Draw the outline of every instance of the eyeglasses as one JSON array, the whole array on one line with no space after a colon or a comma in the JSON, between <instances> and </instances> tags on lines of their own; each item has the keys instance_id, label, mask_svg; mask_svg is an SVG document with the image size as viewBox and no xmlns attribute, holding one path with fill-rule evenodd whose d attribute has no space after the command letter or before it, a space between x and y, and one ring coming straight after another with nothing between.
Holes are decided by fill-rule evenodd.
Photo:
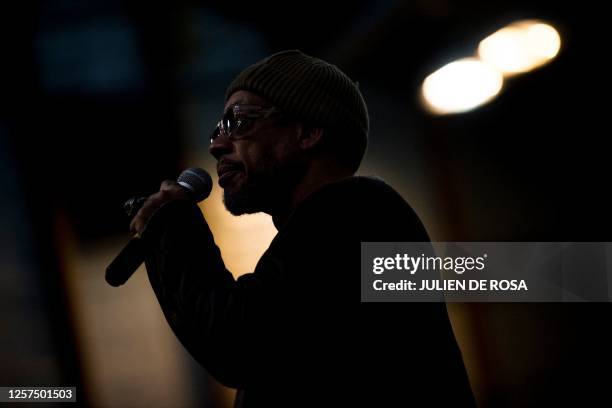
<instances>
[{"instance_id":1,"label":"eyeglasses","mask_svg":"<svg viewBox=\"0 0 612 408\"><path fill-rule=\"evenodd\" d=\"M273 107L265 107L257 105L240 104L236 104L225 112L222 118L218 123L211 136L211 143L220 135L227 137L230 140L237 140L248 131L256 120L269 118L273 114L279 112L277 108Z\"/></svg>"}]
</instances>

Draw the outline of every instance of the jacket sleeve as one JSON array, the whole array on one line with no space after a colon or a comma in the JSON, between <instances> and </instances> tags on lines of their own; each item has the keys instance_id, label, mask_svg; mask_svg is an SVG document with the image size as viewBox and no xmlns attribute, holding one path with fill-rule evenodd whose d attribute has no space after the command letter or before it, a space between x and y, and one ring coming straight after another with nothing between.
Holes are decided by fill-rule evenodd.
<instances>
[{"instance_id":1,"label":"jacket sleeve","mask_svg":"<svg viewBox=\"0 0 612 408\"><path fill-rule=\"evenodd\" d=\"M251 371L258 362L254 361L260 353L249 353L249 350L262 350L257 346L267 344L265 336L273 335L269 329L275 327L273 310L268 306L273 301L274 289L281 276L279 267L270 259L259 262L257 274L247 274L236 280L225 267L219 249L215 244L212 234L198 207L193 203L186 201L175 201L165 205L152 217L143 235L146 250L145 261L148 277L169 325L187 350L201 364L219 381L230 387L245 388L252 378Z\"/></svg>"}]
</instances>

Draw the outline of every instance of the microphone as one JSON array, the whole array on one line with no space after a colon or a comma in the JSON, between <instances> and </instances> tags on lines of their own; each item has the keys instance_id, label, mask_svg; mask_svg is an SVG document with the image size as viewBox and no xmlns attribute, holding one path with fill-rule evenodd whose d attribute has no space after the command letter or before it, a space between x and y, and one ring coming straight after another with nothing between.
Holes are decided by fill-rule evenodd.
<instances>
[{"instance_id":1,"label":"microphone","mask_svg":"<svg viewBox=\"0 0 612 408\"><path fill-rule=\"evenodd\" d=\"M105 279L108 284L115 287L123 285L132 275L144 260L144 242L138 237L133 237L106 269ZM177 180L178 184L188 191L190 196L195 202L199 202L208 197L212 189L212 180L209 174L204 170L200 168L188 168L181 173ZM130 199L124 204L124 208L129 217L133 217L144 203L147 199L143 197L135 197Z\"/></svg>"}]
</instances>

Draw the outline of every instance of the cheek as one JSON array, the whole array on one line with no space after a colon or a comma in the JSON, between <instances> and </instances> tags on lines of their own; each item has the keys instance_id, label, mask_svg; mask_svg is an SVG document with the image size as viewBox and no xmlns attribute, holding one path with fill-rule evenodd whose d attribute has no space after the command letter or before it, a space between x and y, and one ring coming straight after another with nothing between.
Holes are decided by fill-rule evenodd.
<instances>
[{"instance_id":1,"label":"cheek","mask_svg":"<svg viewBox=\"0 0 612 408\"><path fill-rule=\"evenodd\" d=\"M302 152L297 145L288 143L277 146L274 153L277 163L286 164L299 164L302 160Z\"/></svg>"},{"instance_id":2,"label":"cheek","mask_svg":"<svg viewBox=\"0 0 612 408\"><path fill-rule=\"evenodd\" d=\"M299 150L297 145L291 143L290 135L281 133L261 135L258 141L245 140L244 143L236 145L236 156L244 164L246 173L263 173L276 168L290 161L299 160Z\"/></svg>"},{"instance_id":3,"label":"cheek","mask_svg":"<svg viewBox=\"0 0 612 408\"><path fill-rule=\"evenodd\" d=\"M246 174L257 172L259 172L263 169L265 169L272 158L269 151L259 143L245 143L244 145L240 146L236 149L236 155L243 165Z\"/></svg>"},{"instance_id":4,"label":"cheek","mask_svg":"<svg viewBox=\"0 0 612 408\"><path fill-rule=\"evenodd\" d=\"M287 153L287 147L280 143L262 142L251 145L249 149L244 152L245 156L244 155L245 162L247 162L249 166L259 169L265 169L274 168L277 162L282 162Z\"/></svg>"},{"instance_id":5,"label":"cheek","mask_svg":"<svg viewBox=\"0 0 612 408\"><path fill-rule=\"evenodd\" d=\"M273 143L268 147L271 154L277 161L282 162L286 162L287 160L294 159L298 156L299 152L299 146L297 140L295 140L295 136L294 132L288 131L282 133L277 137L275 138Z\"/></svg>"}]
</instances>

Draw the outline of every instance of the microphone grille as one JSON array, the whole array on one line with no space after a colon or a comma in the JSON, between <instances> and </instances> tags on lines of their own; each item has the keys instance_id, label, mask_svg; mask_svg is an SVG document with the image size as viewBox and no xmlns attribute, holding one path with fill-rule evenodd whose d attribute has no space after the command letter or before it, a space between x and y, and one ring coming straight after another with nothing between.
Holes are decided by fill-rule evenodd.
<instances>
[{"instance_id":1,"label":"microphone grille","mask_svg":"<svg viewBox=\"0 0 612 408\"><path fill-rule=\"evenodd\" d=\"M212 189L212 180L208 172L200 168L193 167L185 170L181 173L177 180L178 183L192 192L194 199L198 202L203 200L208 197Z\"/></svg>"}]
</instances>

